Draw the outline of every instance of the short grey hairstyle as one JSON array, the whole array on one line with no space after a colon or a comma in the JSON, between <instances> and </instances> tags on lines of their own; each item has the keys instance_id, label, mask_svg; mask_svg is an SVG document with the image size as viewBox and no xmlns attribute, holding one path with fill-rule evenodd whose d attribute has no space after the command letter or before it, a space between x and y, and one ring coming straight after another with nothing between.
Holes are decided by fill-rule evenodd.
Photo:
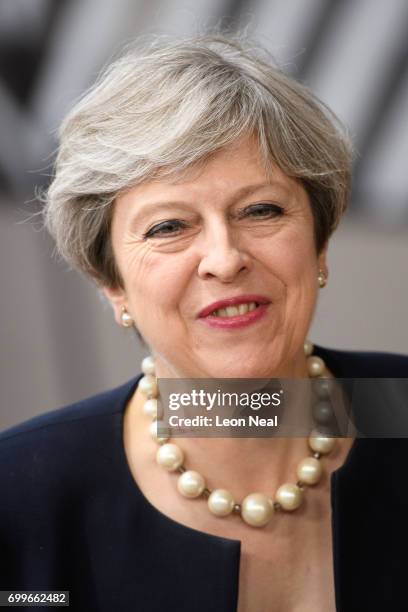
<instances>
[{"instance_id":1,"label":"short grey hairstyle","mask_svg":"<svg viewBox=\"0 0 408 612\"><path fill-rule=\"evenodd\" d=\"M306 88L280 70L263 49L238 36L199 36L187 39L170 40L159 37L148 43L136 44L104 71L96 83L73 108L63 122L60 131L60 145L55 167L55 175L47 194L43 211L45 224L56 242L57 250L72 265L94 279L99 286L123 287L123 281L114 259L110 233L113 205L116 197L124 190L148 180L174 177L248 133L256 135L265 163L275 162L287 175L301 179L310 199L314 220L316 251L321 252L347 206L350 188L351 160L351 145L346 132L333 113Z\"/></svg>"}]
</instances>

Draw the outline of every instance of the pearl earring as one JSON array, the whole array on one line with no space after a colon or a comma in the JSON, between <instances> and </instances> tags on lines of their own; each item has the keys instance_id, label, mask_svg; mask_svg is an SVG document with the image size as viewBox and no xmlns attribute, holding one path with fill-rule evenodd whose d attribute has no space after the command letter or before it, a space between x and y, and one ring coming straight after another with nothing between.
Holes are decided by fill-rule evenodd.
<instances>
[{"instance_id":1,"label":"pearl earring","mask_svg":"<svg viewBox=\"0 0 408 612\"><path fill-rule=\"evenodd\" d=\"M327 277L325 273L322 269L320 269L317 277L319 286L321 288L325 287L325 286L327 283Z\"/></svg>"},{"instance_id":2,"label":"pearl earring","mask_svg":"<svg viewBox=\"0 0 408 612\"><path fill-rule=\"evenodd\" d=\"M129 314L124 304L121 308L121 325L126 328L133 327L134 323L132 316Z\"/></svg>"}]
</instances>

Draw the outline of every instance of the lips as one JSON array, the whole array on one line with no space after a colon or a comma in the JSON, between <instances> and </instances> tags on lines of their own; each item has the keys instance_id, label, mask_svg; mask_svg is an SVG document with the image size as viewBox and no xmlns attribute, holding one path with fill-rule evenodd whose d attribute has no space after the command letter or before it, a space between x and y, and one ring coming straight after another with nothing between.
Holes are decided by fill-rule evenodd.
<instances>
[{"instance_id":1,"label":"lips","mask_svg":"<svg viewBox=\"0 0 408 612\"><path fill-rule=\"evenodd\" d=\"M241 295L219 300L210 304L204 308L199 312L198 317L199 318L207 317L216 310L229 307L227 306L236 306L240 304L243 304L252 302L256 302L258 305L269 304L270 300L266 297L261 295L255 294L244 294L246 295Z\"/></svg>"}]
</instances>

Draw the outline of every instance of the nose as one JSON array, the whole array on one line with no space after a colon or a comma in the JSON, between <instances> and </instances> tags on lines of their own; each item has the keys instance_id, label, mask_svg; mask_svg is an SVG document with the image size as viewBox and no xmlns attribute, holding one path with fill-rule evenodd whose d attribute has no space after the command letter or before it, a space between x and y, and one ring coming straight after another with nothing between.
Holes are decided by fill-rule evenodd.
<instances>
[{"instance_id":1,"label":"nose","mask_svg":"<svg viewBox=\"0 0 408 612\"><path fill-rule=\"evenodd\" d=\"M233 233L226 225L220 224L216 227L208 228L202 242L198 272L199 277L203 279L217 278L224 283L233 282L236 278L238 274L242 274L250 270L250 258L247 252L239 246L237 238L232 235Z\"/></svg>"}]
</instances>

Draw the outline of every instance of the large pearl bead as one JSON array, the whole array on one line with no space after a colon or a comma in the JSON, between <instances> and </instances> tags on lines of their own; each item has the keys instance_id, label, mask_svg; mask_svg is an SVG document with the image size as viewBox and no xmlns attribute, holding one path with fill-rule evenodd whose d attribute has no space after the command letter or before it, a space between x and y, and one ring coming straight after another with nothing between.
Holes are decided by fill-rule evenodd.
<instances>
[{"instance_id":1,"label":"large pearl bead","mask_svg":"<svg viewBox=\"0 0 408 612\"><path fill-rule=\"evenodd\" d=\"M156 455L156 460L158 464L168 471L174 471L178 469L182 464L184 459L184 455L182 450L176 444L172 443L166 443L159 448Z\"/></svg>"},{"instance_id":2,"label":"large pearl bead","mask_svg":"<svg viewBox=\"0 0 408 612\"><path fill-rule=\"evenodd\" d=\"M155 366L154 359L150 356L148 356L143 359L141 366L142 372L145 374L154 375L155 373Z\"/></svg>"},{"instance_id":3,"label":"large pearl bead","mask_svg":"<svg viewBox=\"0 0 408 612\"><path fill-rule=\"evenodd\" d=\"M186 497L193 498L199 497L202 493L205 487L205 483L204 479L201 474L195 471L191 470L186 470L178 479L177 486L178 490L182 495Z\"/></svg>"},{"instance_id":4,"label":"large pearl bead","mask_svg":"<svg viewBox=\"0 0 408 612\"><path fill-rule=\"evenodd\" d=\"M327 378L319 378L313 381L313 388L318 397L322 399L326 399L330 397L330 395L333 391L334 383L333 379Z\"/></svg>"},{"instance_id":5,"label":"large pearl bead","mask_svg":"<svg viewBox=\"0 0 408 612\"><path fill-rule=\"evenodd\" d=\"M141 391L146 395L152 397L157 397L158 392L157 385L157 379L152 375L148 374L143 377L139 381L138 385Z\"/></svg>"},{"instance_id":6,"label":"large pearl bead","mask_svg":"<svg viewBox=\"0 0 408 612\"><path fill-rule=\"evenodd\" d=\"M319 357L317 356L312 356L308 357L307 362L308 372L311 377L315 377L320 376L323 374L325 367L324 361Z\"/></svg>"},{"instance_id":7,"label":"large pearl bead","mask_svg":"<svg viewBox=\"0 0 408 612\"><path fill-rule=\"evenodd\" d=\"M336 438L331 437L327 437L321 434L317 431L313 431L309 438L309 446L314 452L318 452L322 454L326 454L331 452L334 447L336 443Z\"/></svg>"},{"instance_id":8,"label":"large pearl bead","mask_svg":"<svg viewBox=\"0 0 408 612\"><path fill-rule=\"evenodd\" d=\"M297 475L300 481L304 482L306 484L311 485L315 484L319 481L321 477L323 472L321 464L319 460L312 457L309 457L302 460L299 464L297 468Z\"/></svg>"},{"instance_id":9,"label":"large pearl bead","mask_svg":"<svg viewBox=\"0 0 408 612\"><path fill-rule=\"evenodd\" d=\"M217 516L222 517L229 515L233 510L235 502L230 492L224 489L218 489L213 491L210 495L208 499L208 506L211 513Z\"/></svg>"},{"instance_id":10,"label":"large pearl bead","mask_svg":"<svg viewBox=\"0 0 408 612\"><path fill-rule=\"evenodd\" d=\"M158 406L157 399L153 398L152 398L145 401L143 407L143 413L152 418L157 418L158 410Z\"/></svg>"},{"instance_id":11,"label":"large pearl bead","mask_svg":"<svg viewBox=\"0 0 408 612\"><path fill-rule=\"evenodd\" d=\"M329 424L333 417L333 411L330 401L320 400L313 407L312 411L314 420L318 423L324 425Z\"/></svg>"},{"instance_id":12,"label":"large pearl bead","mask_svg":"<svg viewBox=\"0 0 408 612\"><path fill-rule=\"evenodd\" d=\"M286 483L279 487L276 493L275 500L280 504L283 509L288 511L292 511L296 509L301 505L303 496L301 489L297 485L290 483Z\"/></svg>"},{"instance_id":13,"label":"large pearl bead","mask_svg":"<svg viewBox=\"0 0 408 612\"><path fill-rule=\"evenodd\" d=\"M159 437L157 427L158 423L155 419L150 423L149 428L150 434L151 436L157 443L162 444L168 440L169 436L160 435Z\"/></svg>"},{"instance_id":14,"label":"large pearl bead","mask_svg":"<svg viewBox=\"0 0 408 612\"><path fill-rule=\"evenodd\" d=\"M266 525L270 520L274 511L274 507L272 499L261 493L253 493L244 498L241 505L241 514L244 521L248 524L255 527L260 527Z\"/></svg>"}]
</instances>

